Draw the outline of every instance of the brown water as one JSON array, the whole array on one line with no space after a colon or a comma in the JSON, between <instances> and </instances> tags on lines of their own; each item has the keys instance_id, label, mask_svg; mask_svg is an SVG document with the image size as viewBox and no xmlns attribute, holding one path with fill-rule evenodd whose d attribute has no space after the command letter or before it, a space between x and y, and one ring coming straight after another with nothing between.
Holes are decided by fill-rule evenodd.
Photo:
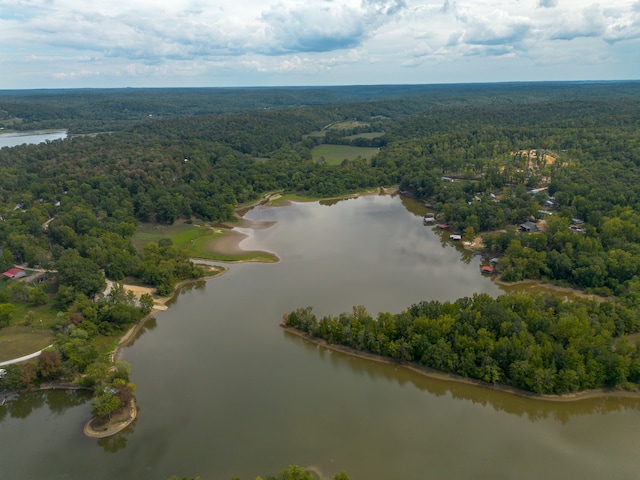
<instances>
[{"instance_id":1,"label":"brown water","mask_svg":"<svg viewBox=\"0 0 640 480\"><path fill-rule=\"evenodd\" d=\"M226 480L236 476L246 480L278 471L293 463L316 468L328 476L345 469L354 480L411 479L638 479L637 433L640 429L640 401L633 399L594 399L571 403L551 403L522 398L481 388L426 378L392 365L374 363L323 349L279 329L282 314L300 306L313 305L317 314L339 313L361 303L371 312L400 310L422 299L450 300L480 291L498 295L500 290L479 272L479 259L460 252L422 225L420 208L412 204L408 210L399 198L371 196L326 206L315 203L251 210L246 217L255 220L277 220L272 228L251 232L243 247L278 252L281 263L232 265L228 273L183 293L122 355L132 364L141 416L130 429L112 438L99 441L85 438L80 429L90 414L90 405L62 393L26 396L0 409L0 477L15 479L162 479L174 475Z\"/></svg>"}]
</instances>

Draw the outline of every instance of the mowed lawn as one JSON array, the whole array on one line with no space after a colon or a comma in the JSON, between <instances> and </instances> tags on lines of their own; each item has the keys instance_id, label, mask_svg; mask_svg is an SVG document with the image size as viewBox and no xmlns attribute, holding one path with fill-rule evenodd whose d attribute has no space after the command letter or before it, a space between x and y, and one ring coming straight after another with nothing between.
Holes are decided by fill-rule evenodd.
<instances>
[{"instance_id":1,"label":"mowed lawn","mask_svg":"<svg viewBox=\"0 0 640 480\"><path fill-rule=\"evenodd\" d=\"M322 144L312 148L312 157L314 161L318 161L324 158L324 162L330 165L339 165L345 160L351 161L356 159L359 157L368 161L380 150L376 147L358 147L343 145Z\"/></svg>"},{"instance_id":2,"label":"mowed lawn","mask_svg":"<svg viewBox=\"0 0 640 480\"><path fill-rule=\"evenodd\" d=\"M154 242L158 243L161 239L170 239L177 248L189 250L193 250L196 243L201 243L204 236L209 240L218 236L223 235L210 227L199 224L191 224L179 221L171 225L147 224L139 224L132 238L132 242L134 246L138 251L142 251L144 245L150 242Z\"/></svg>"},{"instance_id":3,"label":"mowed lawn","mask_svg":"<svg viewBox=\"0 0 640 480\"><path fill-rule=\"evenodd\" d=\"M227 229L207 226L200 224L190 224L180 221L172 225L140 224L133 235L132 242L137 251L142 251L144 245L150 242L158 242L162 239L170 239L175 247L181 249L190 257L218 261L232 262L251 261L273 262L278 260L278 257L268 252L250 252L235 254L226 254L214 252L211 244L215 240L229 233Z\"/></svg>"},{"instance_id":4,"label":"mowed lawn","mask_svg":"<svg viewBox=\"0 0 640 480\"><path fill-rule=\"evenodd\" d=\"M38 326L31 327L19 326L2 328L0 336L0 362L6 361L36 352L42 349L52 343L54 335L52 331L47 329L42 329Z\"/></svg>"}]
</instances>

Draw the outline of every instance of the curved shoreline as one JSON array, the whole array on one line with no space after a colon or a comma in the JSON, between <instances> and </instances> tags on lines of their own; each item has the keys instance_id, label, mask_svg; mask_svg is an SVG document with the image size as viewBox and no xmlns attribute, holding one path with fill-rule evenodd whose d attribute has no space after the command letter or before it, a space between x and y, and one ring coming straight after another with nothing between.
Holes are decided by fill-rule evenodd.
<instances>
[{"instance_id":1,"label":"curved shoreline","mask_svg":"<svg viewBox=\"0 0 640 480\"><path fill-rule=\"evenodd\" d=\"M105 424L97 428L93 424L96 419L97 418L93 417L83 426L83 432L87 437L94 438L104 438L115 434L125 429L137 418L138 409L134 398L132 398L126 411L127 412L123 418L121 414L110 420Z\"/></svg>"},{"instance_id":2,"label":"curved shoreline","mask_svg":"<svg viewBox=\"0 0 640 480\"><path fill-rule=\"evenodd\" d=\"M323 347L354 357L390 365L399 366L425 377L449 382L474 386L501 392L528 399L562 403L598 398L640 398L640 392L621 390L606 390L602 389L582 391L563 395L545 395L529 392L504 385L492 384L479 380L439 371L430 368L360 351L349 347L329 343L322 339L316 338L287 325L279 324L286 332ZM245 263L257 260L240 260L231 262L193 258L194 263L201 261L212 269L217 268L216 274L179 282L168 297L158 297L154 295L154 306L151 312L125 332L110 355L112 361L117 361L124 347L129 345L143 329L146 322L153 318L155 314L168 308L167 304L177 297L184 286L200 281L204 281L220 276L228 271L228 267L214 264L225 263ZM93 417L86 423L83 429L84 434L92 438L104 438L115 434L123 430L137 418L138 408L133 398L128 410L128 415L123 420L123 412L115 416L112 426L109 421L98 430L92 427ZM215 244L216 253L226 254L251 253L240 248L239 245L246 235L231 228L235 235L230 235L222 242ZM499 277L492 280L497 284L506 286L529 283L552 289L580 294L580 291L566 287L561 287L533 280L510 283L501 281ZM40 390L53 389L86 389L86 387L70 385L51 385L39 387ZM267 222L259 222L255 226L249 220L243 219L245 223L239 228L268 228ZM243 207L245 211L260 204L268 206L270 196L266 196L262 201ZM397 192L382 190L377 194L393 194ZM368 193L355 194L354 197L376 194L372 192ZM598 302L601 298L594 295L583 294L590 298L596 297Z\"/></svg>"},{"instance_id":3,"label":"curved shoreline","mask_svg":"<svg viewBox=\"0 0 640 480\"><path fill-rule=\"evenodd\" d=\"M588 390L559 395L537 394L505 385L488 383L484 381L432 369L428 367L400 361L391 358L357 350L346 346L328 343L326 340L314 337L282 323L279 326L286 332L301 338L313 344L357 358L390 365L398 366L428 378L475 386L505 393L529 399L560 403L565 403L597 398L640 398L640 392L636 392L624 390L610 390L602 389Z\"/></svg>"},{"instance_id":4,"label":"curved shoreline","mask_svg":"<svg viewBox=\"0 0 640 480\"><path fill-rule=\"evenodd\" d=\"M167 309L169 303L175 299L179 295L182 288L200 281L205 281L222 275L228 271L228 267L203 264L209 267L217 267L216 274L209 275L196 279L185 280L177 284L171 294L165 297L158 297L154 296L154 306L149 314L141 319L129 328L119 340L115 348L111 353L110 356L113 361L117 361L123 347L127 346L136 336L142 329L146 323L158 313Z\"/></svg>"}]
</instances>

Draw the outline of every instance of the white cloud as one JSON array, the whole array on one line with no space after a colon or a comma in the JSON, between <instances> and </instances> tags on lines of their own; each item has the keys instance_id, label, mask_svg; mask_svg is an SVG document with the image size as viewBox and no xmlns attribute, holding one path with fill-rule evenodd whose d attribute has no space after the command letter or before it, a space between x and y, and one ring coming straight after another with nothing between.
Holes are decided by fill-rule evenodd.
<instances>
[{"instance_id":1,"label":"white cloud","mask_svg":"<svg viewBox=\"0 0 640 480\"><path fill-rule=\"evenodd\" d=\"M114 81L127 85L127 79L170 85L173 77L184 83L191 74L195 85L241 82L249 84L276 83L334 83L429 82L431 78L444 78L449 67L452 81L466 81L460 75L462 62L480 62L480 58L500 58L502 71L493 73L496 80L518 80L523 64L550 65L558 78L572 78L571 62L581 64L590 51L598 59L591 69L596 80L608 71L615 78L615 65L625 65L622 75L640 77L640 27L640 2L636 0L611 0L597 4L574 0L423 0L180 0L118 0L91 2L84 0L0 0L0 88L24 85L25 80L46 82L51 78L58 85L87 85ZM563 57L568 64L563 70L553 61Z\"/></svg>"},{"instance_id":2,"label":"white cloud","mask_svg":"<svg viewBox=\"0 0 640 480\"><path fill-rule=\"evenodd\" d=\"M539 0L538 5L539 7L546 8L552 8L557 6L558 4L558 0Z\"/></svg>"},{"instance_id":3,"label":"white cloud","mask_svg":"<svg viewBox=\"0 0 640 480\"><path fill-rule=\"evenodd\" d=\"M516 15L512 15L502 10L493 10L488 16L481 15L477 15L470 11L466 11L458 16L459 21L464 25L464 32L459 41L469 44L494 46L498 45L505 46L512 46L523 40L532 28L532 22L526 17Z\"/></svg>"}]
</instances>

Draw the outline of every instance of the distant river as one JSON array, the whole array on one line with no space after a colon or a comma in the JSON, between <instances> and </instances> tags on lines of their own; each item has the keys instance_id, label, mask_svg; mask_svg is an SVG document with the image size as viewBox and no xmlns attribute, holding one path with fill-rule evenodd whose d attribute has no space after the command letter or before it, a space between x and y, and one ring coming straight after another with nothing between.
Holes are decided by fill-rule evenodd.
<instances>
[{"instance_id":1,"label":"distant river","mask_svg":"<svg viewBox=\"0 0 640 480\"><path fill-rule=\"evenodd\" d=\"M281 330L281 315L297 307L312 305L318 315L338 314L362 303L371 313L399 311L423 299L451 300L478 292L499 295L497 286L479 273L479 258L467 256L421 222L421 206L394 196L369 196L328 206L314 203L250 210L247 219L278 222L267 230L242 230L250 235L243 247L277 252L281 263L231 265L228 273L182 293L170 309L159 314L132 346L124 350L123 359L131 363L141 413L132 427L111 439L95 440L83 437L82 426L90 417L91 406L82 396L63 393L27 395L0 408L0 470L3 478L15 480L48 479L165 479L172 475L213 480L228 480L235 476L246 480L276 472L292 464L315 467L328 476L344 470L355 480L494 479L637 479L640 466L637 437L640 430L640 402L634 399L599 399L568 403L551 403L527 399L485 389L425 378L392 365L378 364L321 348Z\"/></svg>"},{"instance_id":2,"label":"distant river","mask_svg":"<svg viewBox=\"0 0 640 480\"><path fill-rule=\"evenodd\" d=\"M45 131L22 131L16 132L0 133L0 148L7 147L12 147L24 144L36 144L61 139L65 139L67 136L67 130L47 130Z\"/></svg>"}]
</instances>

